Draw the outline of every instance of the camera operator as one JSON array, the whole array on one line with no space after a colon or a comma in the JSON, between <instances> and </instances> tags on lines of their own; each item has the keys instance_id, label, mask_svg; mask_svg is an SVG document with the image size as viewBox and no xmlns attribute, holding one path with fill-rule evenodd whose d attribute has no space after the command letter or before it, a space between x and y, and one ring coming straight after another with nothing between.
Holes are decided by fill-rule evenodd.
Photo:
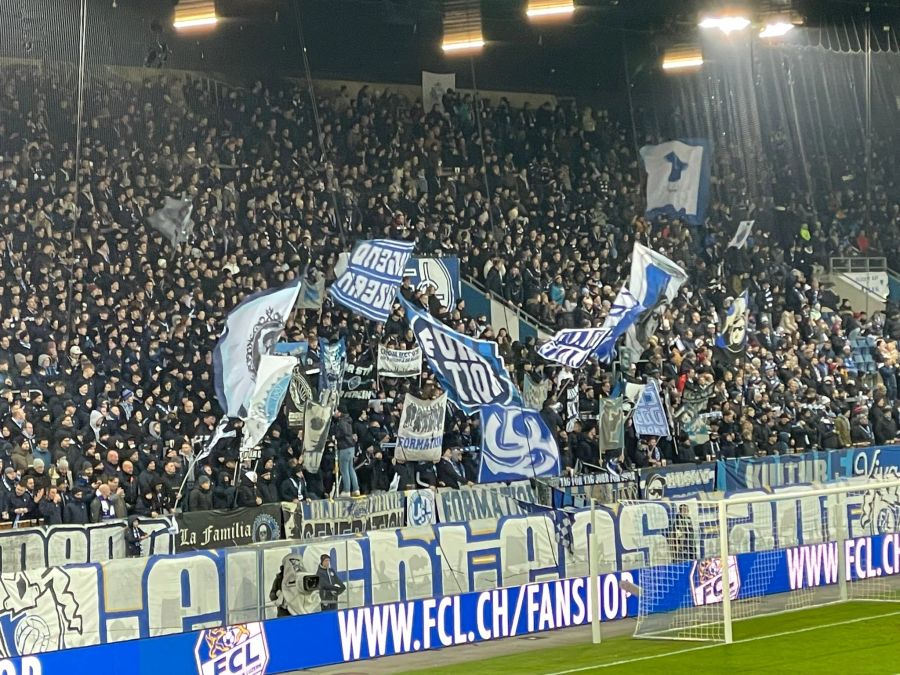
<instances>
[{"instance_id":1,"label":"camera operator","mask_svg":"<svg viewBox=\"0 0 900 675\"><path fill-rule=\"evenodd\" d=\"M322 611L336 610L338 605L337 602L338 596L346 590L345 584L340 579L331 567L330 555L323 554L320 559L320 563L317 573L319 581L319 589Z\"/></svg>"}]
</instances>

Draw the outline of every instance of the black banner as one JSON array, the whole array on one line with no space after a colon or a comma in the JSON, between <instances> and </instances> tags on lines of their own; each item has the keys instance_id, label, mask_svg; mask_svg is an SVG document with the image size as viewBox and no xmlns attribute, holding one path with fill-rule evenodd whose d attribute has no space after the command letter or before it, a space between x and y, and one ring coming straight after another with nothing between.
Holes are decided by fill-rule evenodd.
<instances>
[{"instance_id":1,"label":"black banner","mask_svg":"<svg viewBox=\"0 0 900 675\"><path fill-rule=\"evenodd\" d=\"M179 532L174 536L176 552L237 546L283 539L283 528L281 504L277 503L257 507L181 513L175 519Z\"/></svg>"}]
</instances>

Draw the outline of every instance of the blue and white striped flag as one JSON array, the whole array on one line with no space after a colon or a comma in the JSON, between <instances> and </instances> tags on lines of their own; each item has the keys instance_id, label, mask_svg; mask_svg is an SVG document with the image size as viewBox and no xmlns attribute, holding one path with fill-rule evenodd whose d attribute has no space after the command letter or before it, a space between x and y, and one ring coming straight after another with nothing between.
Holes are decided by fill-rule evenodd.
<instances>
[{"instance_id":1,"label":"blue and white striped flag","mask_svg":"<svg viewBox=\"0 0 900 675\"><path fill-rule=\"evenodd\" d=\"M613 303L601 329L603 336L593 353L601 362L609 363L615 355L617 341L634 324L645 309L628 288L622 287Z\"/></svg>"},{"instance_id":2,"label":"blue and white striped flag","mask_svg":"<svg viewBox=\"0 0 900 675\"><path fill-rule=\"evenodd\" d=\"M213 363L216 397L225 414L230 417L243 417L246 412L246 406L255 386L256 376L262 355L273 353L276 344L295 305L302 281L298 278L282 287L257 293L245 299L226 317L225 328L214 350Z\"/></svg>"},{"instance_id":3,"label":"blue and white striped flag","mask_svg":"<svg viewBox=\"0 0 900 675\"><path fill-rule=\"evenodd\" d=\"M334 299L352 311L374 321L385 322L389 315L415 243L382 239L359 242L354 248L347 262L346 267L329 290Z\"/></svg>"},{"instance_id":4,"label":"blue and white striped flag","mask_svg":"<svg viewBox=\"0 0 900 675\"><path fill-rule=\"evenodd\" d=\"M662 308L675 298L680 288L687 280L687 273L678 265L663 255L639 243L635 243L632 255L632 262L629 285L630 292L644 308L636 321L628 330L626 336L626 344L633 354L635 360L640 354L650 337L656 330L658 323L658 314Z\"/></svg>"},{"instance_id":5,"label":"blue and white striped flag","mask_svg":"<svg viewBox=\"0 0 900 675\"><path fill-rule=\"evenodd\" d=\"M700 139L687 139L645 146L640 149L641 158L647 174L647 217L668 216L679 217L692 224L703 224L709 192L710 172L710 153L708 140Z\"/></svg>"}]
</instances>

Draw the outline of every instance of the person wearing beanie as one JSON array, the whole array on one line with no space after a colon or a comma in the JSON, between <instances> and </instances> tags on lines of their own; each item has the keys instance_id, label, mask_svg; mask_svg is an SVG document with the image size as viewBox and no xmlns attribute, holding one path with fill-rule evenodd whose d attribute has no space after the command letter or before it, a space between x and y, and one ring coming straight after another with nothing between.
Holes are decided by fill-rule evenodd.
<instances>
[{"instance_id":1,"label":"person wearing beanie","mask_svg":"<svg viewBox=\"0 0 900 675\"><path fill-rule=\"evenodd\" d=\"M140 557L143 552L143 542L151 536L139 527L139 517L133 514L128 520L128 524L124 536L126 547L126 553L127 557Z\"/></svg>"},{"instance_id":2,"label":"person wearing beanie","mask_svg":"<svg viewBox=\"0 0 900 675\"><path fill-rule=\"evenodd\" d=\"M321 611L327 611L336 610L338 606L338 596L346 590L345 584L341 580L331 566L330 556L327 553L320 556L320 564L317 571L317 575L319 580L319 590L321 602Z\"/></svg>"},{"instance_id":3,"label":"person wearing beanie","mask_svg":"<svg viewBox=\"0 0 900 675\"><path fill-rule=\"evenodd\" d=\"M201 511L213 510L213 500L212 487L210 479L207 475L201 474L196 484L189 494L188 499L187 510L192 512Z\"/></svg>"}]
</instances>

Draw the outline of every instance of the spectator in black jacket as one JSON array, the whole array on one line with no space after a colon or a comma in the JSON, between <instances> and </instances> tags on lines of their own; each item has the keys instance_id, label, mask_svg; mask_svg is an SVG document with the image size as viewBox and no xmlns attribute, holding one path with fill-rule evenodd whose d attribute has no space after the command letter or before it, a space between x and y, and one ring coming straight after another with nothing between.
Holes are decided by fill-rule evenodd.
<instances>
[{"instance_id":1,"label":"spectator in black jacket","mask_svg":"<svg viewBox=\"0 0 900 675\"><path fill-rule=\"evenodd\" d=\"M452 462L452 457L453 451L449 448L445 448L441 458L437 466L437 483L438 487L447 487L457 489L466 484L465 474L458 473L457 469Z\"/></svg>"},{"instance_id":2,"label":"spectator in black jacket","mask_svg":"<svg viewBox=\"0 0 900 675\"><path fill-rule=\"evenodd\" d=\"M89 523L89 515L88 506L84 498L84 488L80 486L74 486L71 497L67 502L64 510L63 519L66 524L77 524L81 525Z\"/></svg>"},{"instance_id":3,"label":"spectator in black jacket","mask_svg":"<svg viewBox=\"0 0 900 675\"><path fill-rule=\"evenodd\" d=\"M15 487L13 493L9 496L7 504L10 517L15 520L20 520L33 519L37 513L37 506L34 498L27 490L24 482L18 482Z\"/></svg>"},{"instance_id":4,"label":"spectator in black jacket","mask_svg":"<svg viewBox=\"0 0 900 675\"><path fill-rule=\"evenodd\" d=\"M252 507L262 504L262 498L259 493L257 486L258 477L255 471L248 471L242 476L240 485L237 491L237 506L242 507Z\"/></svg>"},{"instance_id":5,"label":"spectator in black jacket","mask_svg":"<svg viewBox=\"0 0 900 675\"><path fill-rule=\"evenodd\" d=\"M143 542L151 536L139 527L139 518L136 514L129 518L127 527L125 531L124 536L126 547L126 553L127 557L141 557L143 550Z\"/></svg>"},{"instance_id":6,"label":"spectator in black jacket","mask_svg":"<svg viewBox=\"0 0 900 675\"><path fill-rule=\"evenodd\" d=\"M64 523L64 507L56 486L50 486L43 497L38 503L38 511L43 521L43 525L58 525Z\"/></svg>"},{"instance_id":7,"label":"spectator in black jacket","mask_svg":"<svg viewBox=\"0 0 900 675\"><path fill-rule=\"evenodd\" d=\"M311 498L304 473L301 456L292 470L291 475L282 482L280 488L280 497L282 501L297 503L308 501Z\"/></svg>"},{"instance_id":8,"label":"spectator in black jacket","mask_svg":"<svg viewBox=\"0 0 900 675\"><path fill-rule=\"evenodd\" d=\"M14 494L16 485L18 481L18 477L15 468L11 466L7 466L4 470L3 476L0 480L0 512L2 512L4 520L10 519L8 512L8 503L10 495Z\"/></svg>"},{"instance_id":9,"label":"spectator in black jacket","mask_svg":"<svg viewBox=\"0 0 900 675\"><path fill-rule=\"evenodd\" d=\"M205 475L201 475L198 480L196 485L191 491L188 497L187 506L187 510L192 512L212 510L214 508L213 503L213 494L211 488L211 482L209 477Z\"/></svg>"},{"instance_id":10,"label":"spectator in black jacket","mask_svg":"<svg viewBox=\"0 0 900 675\"><path fill-rule=\"evenodd\" d=\"M275 503L279 502L278 488L274 481L272 468L265 468L260 472L257 487L258 493L264 504L271 503Z\"/></svg>"}]
</instances>

